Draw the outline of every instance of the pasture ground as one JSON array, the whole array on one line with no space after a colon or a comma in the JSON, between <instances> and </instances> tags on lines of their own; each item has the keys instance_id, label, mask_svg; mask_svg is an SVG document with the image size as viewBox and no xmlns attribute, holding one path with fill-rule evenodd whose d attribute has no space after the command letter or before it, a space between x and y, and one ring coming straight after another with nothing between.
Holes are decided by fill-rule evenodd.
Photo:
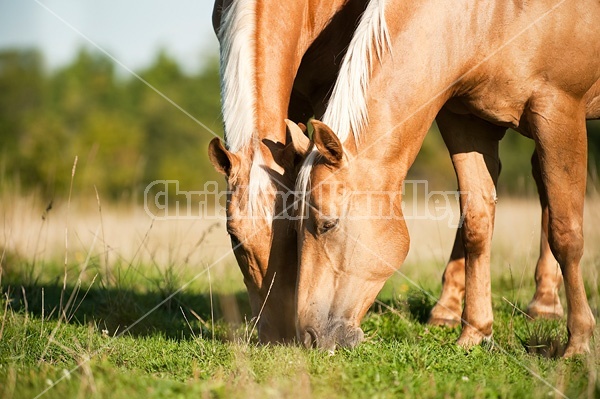
<instances>
[{"instance_id":1,"label":"pasture ground","mask_svg":"<svg viewBox=\"0 0 600 399\"><path fill-rule=\"evenodd\" d=\"M246 318L249 308L241 276L231 253L223 223L197 220L152 221L138 206L100 206L99 201L79 199L53 204L52 209L34 197L4 195L1 203L0 394L0 398L67 397L153 398L172 397L296 398L399 397L527 397L600 397L600 342L593 340L591 355L565 360L556 358L567 338L565 320L529 322L522 312L534 290L533 274L539 241L539 207L534 200L499 199L492 263L495 341L465 352L454 344L460 330L431 327L423 322L441 288L441 276L455 233L445 220L408 220L412 240L410 256L397 274L388 281L362 325L368 339L355 350L337 350L333 355L294 346L258 346L253 321ZM600 302L598 273L600 262L600 200L593 195L586 204L586 251L582 266L588 295L597 319Z\"/></svg>"}]
</instances>

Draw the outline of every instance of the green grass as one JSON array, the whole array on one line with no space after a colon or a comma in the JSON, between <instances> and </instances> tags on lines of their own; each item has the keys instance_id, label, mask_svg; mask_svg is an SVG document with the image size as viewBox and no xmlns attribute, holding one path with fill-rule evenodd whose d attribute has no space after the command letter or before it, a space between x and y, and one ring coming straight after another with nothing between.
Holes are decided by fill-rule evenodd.
<instances>
[{"instance_id":1,"label":"green grass","mask_svg":"<svg viewBox=\"0 0 600 399\"><path fill-rule=\"evenodd\" d=\"M499 202L492 256L492 286L495 321L493 342L465 351L454 345L460 330L431 327L424 322L440 290L441 274L455 231L442 224L422 220L410 221L411 253L399 273L389 280L361 324L367 340L354 350L337 350L333 355L296 346L259 346L242 280L232 255L207 272L206 268L230 249L224 225L205 236L212 226L198 222L153 223L130 207L89 211L80 200L81 211L57 203L49 215L45 204L12 196L2 216L3 230L0 241L0 398L105 398L340 398L456 398L498 398L600 397L598 374L600 345L593 340L591 355L567 360L556 358L567 339L565 320L529 322L522 313L533 292L533 271L537 254L540 206L534 202ZM587 207L587 244L582 266L590 304L598 319L600 285L597 274L600 252L593 244L599 240L597 200ZM95 198L87 208L97 207ZM69 246L64 241L68 227Z\"/></svg>"},{"instance_id":2,"label":"green grass","mask_svg":"<svg viewBox=\"0 0 600 399\"><path fill-rule=\"evenodd\" d=\"M510 279L502 280L494 286L494 344L487 344L465 351L454 345L460 330L431 327L423 323L433 301L429 287L439 291L439 283L426 280L426 290L419 290L398 276L390 280L363 322L367 341L354 350L337 350L334 355L293 346L260 346L250 321L233 326L224 321L226 316L220 310L220 302L224 295L233 295L242 315L250 313L245 292L221 292L215 284L212 303L204 284L196 281L166 301L191 276L171 271L170 280L163 278L170 272L137 265L134 272L125 265L114 267L111 280L92 267L84 280L79 284L75 270L68 271L67 287L63 290L62 265L46 264L42 273L26 262L17 263L19 268L6 269L2 277L0 344L0 398L46 397L177 398L219 397L250 398L279 397L356 398L395 397L539 397L560 397L559 391L568 397L599 397L597 347L594 341L593 355L567 360L543 357L545 345L565 344L567 334L564 321L528 321L503 296L522 308L526 303L517 297ZM532 292L533 287L521 287L523 299ZM73 292L73 300L66 306Z\"/></svg>"}]
</instances>

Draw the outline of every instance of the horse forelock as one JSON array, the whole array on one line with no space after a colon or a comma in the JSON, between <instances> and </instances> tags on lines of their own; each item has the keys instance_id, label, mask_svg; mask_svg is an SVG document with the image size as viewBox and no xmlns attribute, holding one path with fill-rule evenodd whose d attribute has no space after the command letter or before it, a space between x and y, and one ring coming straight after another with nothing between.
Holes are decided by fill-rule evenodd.
<instances>
[{"instance_id":1,"label":"horse forelock","mask_svg":"<svg viewBox=\"0 0 600 399\"><path fill-rule=\"evenodd\" d=\"M220 65L222 110L225 129L225 139L228 149L233 152L237 152L251 144L251 140L254 135L256 99L256 0L235 0L223 13L220 29L218 34L220 43Z\"/></svg>"},{"instance_id":2,"label":"horse forelock","mask_svg":"<svg viewBox=\"0 0 600 399\"><path fill-rule=\"evenodd\" d=\"M263 221L270 224L274 218L275 204L275 200L277 193L277 187L269 171L270 170L263 157L262 153L258 151L251 153L243 151L243 157L244 161L236 173L228 179L229 184L228 189L230 193L236 200L236 210L231 216L233 220L242 219L248 219L252 220L252 224L256 225L258 221Z\"/></svg>"},{"instance_id":3,"label":"horse forelock","mask_svg":"<svg viewBox=\"0 0 600 399\"><path fill-rule=\"evenodd\" d=\"M305 217L308 213L308 198L310 194L311 186L311 175L312 169L320 156L319 152L313 147L313 149L306 157L301 165L296 181L296 185L295 190L299 198L298 216L298 221L302 224Z\"/></svg>"},{"instance_id":4,"label":"horse forelock","mask_svg":"<svg viewBox=\"0 0 600 399\"><path fill-rule=\"evenodd\" d=\"M247 217L250 217L255 223L257 218L263 219L270 225L273 218L275 189L274 185L263 157L261 151L255 151L250 169L247 188L248 196L248 200L246 209Z\"/></svg>"},{"instance_id":5,"label":"horse forelock","mask_svg":"<svg viewBox=\"0 0 600 399\"><path fill-rule=\"evenodd\" d=\"M371 0L363 14L344 58L329 102L323 120L340 139L343 144L352 132L356 144L367 126L368 118L366 96L373 66L376 60L381 60L385 51L391 51L391 45L388 28L385 18L385 7L387 0ZM304 161L300 168L296 183L296 190L300 197L300 222L307 213L308 199L311 188L311 175L312 169L321 156L314 147Z\"/></svg>"}]
</instances>

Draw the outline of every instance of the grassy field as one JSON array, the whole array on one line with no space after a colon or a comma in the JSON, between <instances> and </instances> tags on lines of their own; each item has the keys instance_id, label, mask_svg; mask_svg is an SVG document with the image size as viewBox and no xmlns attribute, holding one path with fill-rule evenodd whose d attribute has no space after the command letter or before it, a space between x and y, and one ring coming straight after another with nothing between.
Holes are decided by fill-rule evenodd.
<instances>
[{"instance_id":1,"label":"grassy field","mask_svg":"<svg viewBox=\"0 0 600 399\"><path fill-rule=\"evenodd\" d=\"M600 397L598 374L600 343L594 341L591 355L569 360L556 359L566 340L565 320L530 322L521 314L534 290L533 274L539 239L539 209L535 201L500 199L498 209L492 266L495 319L494 342L465 352L454 344L460 330L428 327L424 321L440 290L441 274L455 234L446 221L408 220L412 241L409 257L399 273L389 280L362 325L367 341L354 350L337 350L334 355L293 346L258 346L242 279L230 250L223 223L178 220L153 222L138 206L101 204L97 198L49 204L34 197L3 196L0 211L1 290L0 309L0 398L67 397L155 398L168 397L300 398L363 397L572 397ZM590 302L597 318L600 306L598 272L600 261L600 201L594 197L586 204L586 251L582 266Z\"/></svg>"}]
</instances>

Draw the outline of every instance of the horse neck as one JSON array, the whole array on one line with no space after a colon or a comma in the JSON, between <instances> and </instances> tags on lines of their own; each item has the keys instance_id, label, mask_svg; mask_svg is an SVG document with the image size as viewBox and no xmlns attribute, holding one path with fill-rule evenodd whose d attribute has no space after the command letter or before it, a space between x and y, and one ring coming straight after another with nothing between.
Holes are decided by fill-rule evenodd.
<instances>
[{"instance_id":1,"label":"horse neck","mask_svg":"<svg viewBox=\"0 0 600 399\"><path fill-rule=\"evenodd\" d=\"M256 4L256 15L255 96L255 115L256 133L259 139L269 139L276 142L285 142L285 129L284 120L287 116L290 97L295 77L303 56L313 42L325 28L331 19L348 0L327 1L323 0L311 0L306 2L290 1L261 1Z\"/></svg>"},{"instance_id":2,"label":"horse neck","mask_svg":"<svg viewBox=\"0 0 600 399\"><path fill-rule=\"evenodd\" d=\"M390 0L386 7L386 19L393 48L384 54L380 62L374 64L366 97L368 124L362 133L356 138L358 157L367 160L377 159L389 173L383 184L398 185L402 183L420 148L428 130L442 106L457 90L456 82L470 66L481 43L480 39L466 38L473 33L465 29L467 23L461 24L459 19L466 17L460 9L462 1L442 3L430 0L418 2L407 2L403 0ZM485 31L485 21L477 21L483 25L479 28ZM351 135L348 140L355 139Z\"/></svg>"},{"instance_id":3,"label":"horse neck","mask_svg":"<svg viewBox=\"0 0 600 399\"><path fill-rule=\"evenodd\" d=\"M367 0L309 0L304 2L272 0L238 0L234 2L223 0L217 2L215 10L225 9L222 15L215 11L215 23L220 22L222 104L227 144L232 151L238 152L250 146L254 150L264 138L276 142L285 142L285 130L284 119L287 115L290 97L297 71L305 53L337 13L342 11L353 19L359 15ZM354 23L338 23L332 28L352 30ZM339 40L339 34L329 34L335 40ZM331 39L324 46L331 46ZM312 54L313 58L319 59L318 55Z\"/></svg>"}]
</instances>

